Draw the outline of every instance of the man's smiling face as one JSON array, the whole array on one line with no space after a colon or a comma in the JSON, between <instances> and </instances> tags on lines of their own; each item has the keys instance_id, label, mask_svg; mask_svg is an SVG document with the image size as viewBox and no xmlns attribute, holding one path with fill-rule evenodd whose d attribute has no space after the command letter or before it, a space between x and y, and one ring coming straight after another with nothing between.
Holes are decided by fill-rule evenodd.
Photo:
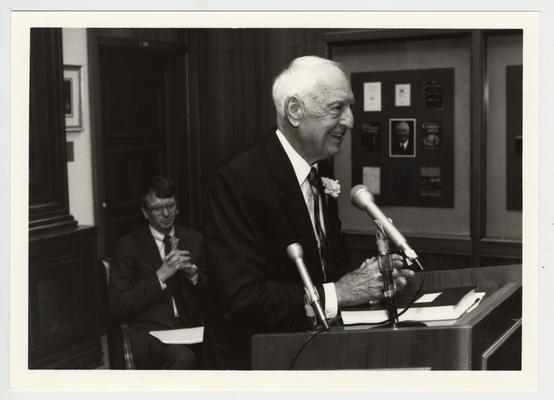
<instances>
[{"instance_id":1,"label":"man's smiling face","mask_svg":"<svg viewBox=\"0 0 554 400\"><path fill-rule=\"evenodd\" d=\"M350 107L354 100L350 84L346 76L340 69L334 67L330 73L323 75L314 89L301 101L303 114L299 121L299 135L298 140L301 147L300 152L309 163L333 157L340 152L344 136L353 126L354 121L352 112Z\"/></svg>"}]
</instances>

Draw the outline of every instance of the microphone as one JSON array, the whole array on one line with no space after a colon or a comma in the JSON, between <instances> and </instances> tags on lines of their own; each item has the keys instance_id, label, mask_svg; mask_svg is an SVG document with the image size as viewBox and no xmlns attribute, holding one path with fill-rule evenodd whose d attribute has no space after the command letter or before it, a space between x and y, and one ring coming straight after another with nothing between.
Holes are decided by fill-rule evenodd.
<instances>
[{"instance_id":1,"label":"microphone","mask_svg":"<svg viewBox=\"0 0 554 400\"><path fill-rule=\"evenodd\" d=\"M377 206L374 202L374 197L367 187L361 184L353 187L350 192L351 201L353 205L363 211L367 212L376 224L378 229L382 229L386 234L391 242L400 250L408 261L416 260L418 257L415 251L408 245L407 241L392 223ZM380 222L380 226L378 225L376 221Z\"/></svg>"},{"instance_id":2,"label":"microphone","mask_svg":"<svg viewBox=\"0 0 554 400\"><path fill-rule=\"evenodd\" d=\"M295 264L308 294L309 300L325 330L329 330L329 327L322 309L318 293L311 279L303 259L303 249L299 243L293 243L287 246L287 254Z\"/></svg>"}]
</instances>

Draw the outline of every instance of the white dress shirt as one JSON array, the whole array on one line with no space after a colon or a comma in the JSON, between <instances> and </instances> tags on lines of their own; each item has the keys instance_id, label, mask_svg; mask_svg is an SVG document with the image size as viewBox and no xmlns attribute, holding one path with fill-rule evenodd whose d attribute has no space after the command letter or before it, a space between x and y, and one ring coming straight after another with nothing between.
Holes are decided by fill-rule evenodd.
<instances>
[{"instance_id":1,"label":"white dress shirt","mask_svg":"<svg viewBox=\"0 0 554 400\"><path fill-rule=\"evenodd\" d=\"M314 199L310 184L307 179L312 166L303 159L290 144L282 132L277 129L276 134L288 157L292 165L309 212L315 237L318 242L318 246L321 247L316 229L314 218ZM333 318L337 315L338 309L338 300L334 283L324 283L323 286L325 294L325 313L327 318ZM322 212L323 208L321 204L322 194L319 196L320 206L320 215L319 215L321 226L325 233L325 226Z\"/></svg>"}]
</instances>

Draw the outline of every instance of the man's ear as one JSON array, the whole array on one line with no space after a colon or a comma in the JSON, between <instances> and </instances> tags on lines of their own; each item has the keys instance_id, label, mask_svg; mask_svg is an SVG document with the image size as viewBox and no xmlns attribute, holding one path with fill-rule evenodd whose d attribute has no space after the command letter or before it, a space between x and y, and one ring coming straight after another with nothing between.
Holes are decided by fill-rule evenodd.
<instances>
[{"instance_id":1,"label":"man's ear","mask_svg":"<svg viewBox=\"0 0 554 400\"><path fill-rule=\"evenodd\" d=\"M147 212L144 207L141 206L141 211L145 219L148 219L148 215Z\"/></svg>"},{"instance_id":2,"label":"man's ear","mask_svg":"<svg viewBox=\"0 0 554 400\"><path fill-rule=\"evenodd\" d=\"M285 101L285 112L288 122L294 127L298 127L300 118L301 118L303 111L299 99L293 96L290 96Z\"/></svg>"}]
</instances>

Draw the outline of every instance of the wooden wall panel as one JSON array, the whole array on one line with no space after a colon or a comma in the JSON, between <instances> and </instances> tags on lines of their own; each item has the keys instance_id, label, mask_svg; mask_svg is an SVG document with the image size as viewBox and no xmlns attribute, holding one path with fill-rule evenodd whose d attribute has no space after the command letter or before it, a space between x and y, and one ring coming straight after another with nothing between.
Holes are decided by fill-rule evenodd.
<instances>
[{"instance_id":1,"label":"wooden wall panel","mask_svg":"<svg viewBox=\"0 0 554 400\"><path fill-rule=\"evenodd\" d=\"M511 264L520 264L522 260L521 243L517 241L508 242L497 240L485 240L481 242L482 251L479 264L475 264L472 245L470 238L449 237L437 237L405 236L409 244L416 251L423 266L426 271L448 270L452 269L471 268L479 265L484 266L495 266ZM346 245L352 265L358 266L365 259L375 256L377 250L374 235L363 233L346 232L345 237Z\"/></svg>"},{"instance_id":2,"label":"wooden wall panel","mask_svg":"<svg viewBox=\"0 0 554 400\"><path fill-rule=\"evenodd\" d=\"M30 137L29 234L28 337L28 368L86 368L99 366L102 356L96 311L96 285L94 269L96 253L96 230L92 227L76 227L77 223L69 213L67 189L67 178L65 130L62 95L63 72L61 29L33 28L31 32L30 76Z\"/></svg>"},{"instance_id":3,"label":"wooden wall panel","mask_svg":"<svg viewBox=\"0 0 554 400\"><path fill-rule=\"evenodd\" d=\"M65 125L62 107L62 76L61 29L52 29L32 28L31 33L30 73L29 136L29 228L31 233L52 229L61 229L73 227L77 224L69 213L69 204L67 186L67 176L65 150Z\"/></svg>"},{"instance_id":4,"label":"wooden wall panel","mask_svg":"<svg viewBox=\"0 0 554 400\"><path fill-rule=\"evenodd\" d=\"M200 155L197 169L190 178L195 182L196 195L193 204L190 204L197 221L201 221L203 195L211 176L222 162L257 142L276 126L274 108L271 95L271 86L276 75L295 57L310 54L325 56L326 46L323 35L326 30L318 29L311 30L299 29L191 29L185 31L186 42L189 47L191 69L190 73L191 101L190 108L192 137Z\"/></svg>"},{"instance_id":5,"label":"wooden wall panel","mask_svg":"<svg viewBox=\"0 0 554 400\"><path fill-rule=\"evenodd\" d=\"M44 368L90 368L100 366L102 355L97 315L98 299L98 284L95 271L96 259L96 229L91 227L84 227L54 235L46 234L34 235L29 244L29 369Z\"/></svg>"}]
</instances>

